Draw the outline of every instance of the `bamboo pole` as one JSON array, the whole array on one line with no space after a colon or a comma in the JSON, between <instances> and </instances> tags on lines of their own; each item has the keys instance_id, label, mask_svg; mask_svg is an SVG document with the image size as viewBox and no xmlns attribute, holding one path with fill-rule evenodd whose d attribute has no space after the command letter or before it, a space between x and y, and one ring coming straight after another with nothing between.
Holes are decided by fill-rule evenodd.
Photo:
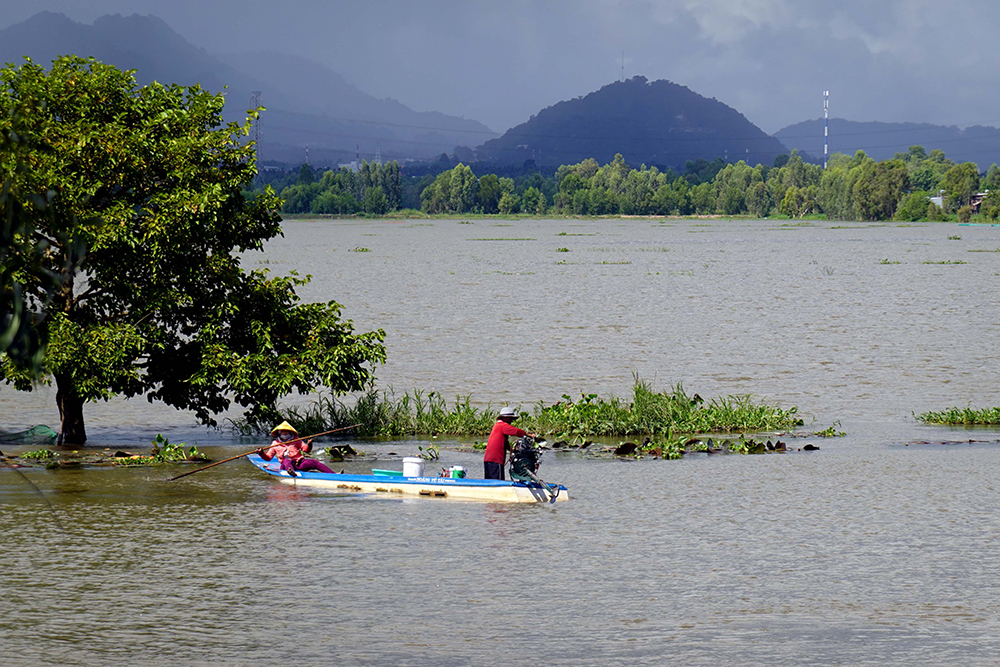
<instances>
[{"instance_id":1,"label":"bamboo pole","mask_svg":"<svg viewBox=\"0 0 1000 667\"><path fill-rule=\"evenodd\" d=\"M259 448L234 456L182 474L168 479L167 481L174 481L181 478L221 464L247 456L251 454L257 453L260 448ZM358 427L360 424L353 425L307 436L296 438L299 440L307 440L326 435Z\"/></svg>"}]
</instances>

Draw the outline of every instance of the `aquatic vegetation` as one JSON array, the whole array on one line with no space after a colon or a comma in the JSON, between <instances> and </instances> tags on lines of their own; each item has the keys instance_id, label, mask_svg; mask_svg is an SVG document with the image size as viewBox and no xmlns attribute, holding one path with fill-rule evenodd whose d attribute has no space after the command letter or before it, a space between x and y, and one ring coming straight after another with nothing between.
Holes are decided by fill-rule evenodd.
<instances>
[{"instance_id":1,"label":"aquatic vegetation","mask_svg":"<svg viewBox=\"0 0 1000 667\"><path fill-rule=\"evenodd\" d=\"M565 247L561 247L556 249L556 252L569 252L569 249Z\"/></svg>"},{"instance_id":2,"label":"aquatic vegetation","mask_svg":"<svg viewBox=\"0 0 1000 667\"><path fill-rule=\"evenodd\" d=\"M891 261L887 258L886 258L879 261L880 266L881 265L900 264L902 263L899 261Z\"/></svg>"},{"instance_id":3,"label":"aquatic vegetation","mask_svg":"<svg viewBox=\"0 0 1000 667\"><path fill-rule=\"evenodd\" d=\"M957 235L950 235L946 238L948 238L948 240L961 240L961 236Z\"/></svg>"},{"instance_id":4,"label":"aquatic vegetation","mask_svg":"<svg viewBox=\"0 0 1000 667\"><path fill-rule=\"evenodd\" d=\"M961 260L949 260L937 261L927 260L922 262L923 264L946 265L951 265L968 264L968 262Z\"/></svg>"},{"instance_id":5,"label":"aquatic vegetation","mask_svg":"<svg viewBox=\"0 0 1000 667\"><path fill-rule=\"evenodd\" d=\"M127 456L117 455L114 461L116 465L127 466L145 465L186 461L205 462L211 460L198 451L196 446L192 446L185 450L185 443L173 444L160 433L151 442L151 454L147 456Z\"/></svg>"},{"instance_id":6,"label":"aquatic vegetation","mask_svg":"<svg viewBox=\"0 0 1000 667\"><path fill-rule=\"evenodd\" d=\"M151 458L156 462L197 461L206 461L210 459L198 451L196 446L191 446L185 451L185 443L174 444L161 434L158 434L151 442Z\"/></svg>"},{"instance_id":7,"label":"aquatic vegetation","mask_svg":"<svg viewBox=\"0 0 1000 667\"><path fill-rule=\"evenodd\" d=\"M845 437L847 433L837 430L841 425L840 420L835 420L831 426L825 429L818 431L816 431L812 434L818 437Z\"/></svg>"},{"instance_id":8,"label":"aquatic vegetation","mask_svg":"<svg viewBox=\"0 0 1000 667\"><path fill-rule=\"evenodd\" d=\"M931 411L914 416L917 420L926 423L949 425L1000 425L1000 407L977 409L968 406L964 408L954 407L935 412Z\"/></svg>"},{"instance_id":9,"label":"aquatic vegetation","mask_svg":"<svg viewBox=\"0 0 1000 667\"><path fill-rule=\"evenodd\" d=\"M520 238L516 238L512 237L508 238L494 237L496 238L473 238L468 240L473 241L534 241L538 239L526 237Z\"/></svg>"},{"instance_id":10,"label":"aquatic vegetation","mask_svg":"<svg viewBox=\"0 0 1000 667\"><path fill-rule=\"evenodd\" d=\"M47 449L42 449L21 454L21 458L32 460L43 460L52 458L56 456L56 453Z\"/></svg>"},{"instance_id":11,"label":"aquatic vegetation","mask_svg":"<svg viewBox=\"0 0 1000 667\"><path fill-rule=\"evenodd\" d=\"M370 252L372 251L368 248L361 246L357 246L349 250L349 252L356 252L361 253L366 252Z\"/></svg>"},{"instance_id":12,"label":"aquatic vegetation","mask_svg":"<svg viewBox=\"0 0 1000 667\"><path fill-rule=\"evenodd\" d=\"M998 248L994 250L984 249L969 249L968 252L995 252L1000 253L1000 248Z\"/></svg>"},{"instance_id":13,"label":"aquatic vegetation","mask_svg":"<svg viewBox=\"0 0 1000 667\"><path fill-rule=\"evenodd\" d=\"M432 445L425 448L418 445L419 457L429 461L438 460L440 448L436 445Z\"/></svg>"},{"instance_id":14,"label":"aquatic vegetation","mask_svg":"<svg viewBox=\"0 0 1000 667\"><path fill-rule=\"evenodd\" d=\"M688 433L756 432L778 430L802 424L802 420L796 417L797 408L786 410L774 407L754 404L750 395L716 398L707 403L698 393L690 397L679 382L672 391L656 392L646 382L635 375L632 400L627 402L618 397L602 398L595 394L583 394L576 402L568 395L563 395L563 400L551 406L536 404L534 415L524 420L537 431L569 439L593 436Z\"/></svg>"},{"instance_id":15,"label":"aquatic vegetation","mask_svg":"<svg viewBox=\"0 0 1000 667\"><path fill-rule=\"evenodd\" d=\"M782 430L803 424L795 407L787 409L756 403L750 395L720 397L707 401L697 394L689 396L679 382L672 390L657 392L635 375L631 401L614 396L604 398L594 394L582 394L577 401L567 394L553 406L538 402L531 412L521 411L517 426L529 431L578 442L592 436L614 436L649 435L660 444L669 442L673 434L762 432ZM397 398L391 390L380 391L371 386L350 405L340 399L323 396L306 408L288 408L285 418L302 433L314 433L354 424L361 425L351 433L360 436L392 436L421 434L484 435L489 433L496 419L496 411L489 405L476 407L469 396L458 396L451 405L437 392L410 391ZM245 435L268 433L271 424L242 420L233 424L234 430Z\"/></svg>"}]
</instances>

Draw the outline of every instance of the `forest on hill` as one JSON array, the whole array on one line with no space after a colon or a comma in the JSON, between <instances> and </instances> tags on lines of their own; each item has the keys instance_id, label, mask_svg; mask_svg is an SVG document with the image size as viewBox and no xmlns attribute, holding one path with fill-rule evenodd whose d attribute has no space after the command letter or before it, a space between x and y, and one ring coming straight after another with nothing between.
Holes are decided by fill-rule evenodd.
<instances>
[{"instance_id":1,"label":"forest on hill","mask_svg":"<svg viewBox=\"0 0 1000 667\"><path fill-rule=\"evenodd\" d=\"M820 215L832 220L900 221L941 220L950 215L966 221L975 213L991 220L1000 219L1000 170L995 163L982 175L974 163L954 163L939 148L928 152L918 145L888 160L876 161L860 151L854 155L834 154L825 168L805 162L795 151L769 165L690 160L682 174L651 167L632 168L619 154L603 166L591 157L575 164L562 165L548 175L534 169L514 176L480 173L461 163L434 176L407 177L395 162L382 165L363 163L360 171L329 170L316 177L308 165L271 183L284 199L283 212L296 214L383 215L402 209L419 209L427 214L628 215L712 215L801 218ZM984 188L990 192L980 203L975 196ZM942 192L941 207L930 199Z\"/></svg>"},{"instance_id":2,"label":"forest on hill","mask_svg":"<svg viewBox=\"0 0 1000 667\"><path fill-rule=\"evenodd\" d=\"M508 130L503 136L487 141L476 150L476 160L502 165L519 164L529 159L540 165L561 165L578 163L588 158L609 163L618 153L632 166L644 165L680 169L688 159L718 159L770 164L778 155L788 152L781 142L763 132L737 111L717 100L704 97L685 87L665 80L649 82L645 77L637 76L629 80L612 83L583 97L561 102L540 111L528 121Z\"/></svg>"}]
</instances>

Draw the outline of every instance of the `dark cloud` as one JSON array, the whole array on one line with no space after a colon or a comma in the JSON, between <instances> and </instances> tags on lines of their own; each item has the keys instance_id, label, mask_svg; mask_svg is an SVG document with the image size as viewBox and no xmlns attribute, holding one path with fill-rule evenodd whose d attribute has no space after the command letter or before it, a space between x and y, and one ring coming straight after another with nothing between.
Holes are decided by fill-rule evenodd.
<instances>
[{"instance_id":1,"label":"dark cloud","mask_svg":"<svg viewBox=\"0 0 1000 667\"><path fill-rule=\"evenodd\" d=\"M986 0L958 0L947 4L929 0L844 0L835 3L788 0L575 0L472 2L467 0L343 1L289 0L279 3L240 0L156 0L39 0L29 3L2 0L4 24L16 23L43 9L61 12L85 24L106 13L158 15L189 41L211 52L281 51L322 62L374 96L394 98L418 110L437 110L479 120L502 132L545 106L589 92L621 76L623 50L625 74L669 79L735 107L766 131L822 114L822 90L831 90L831 114L856 120L913 121L946 124L1000 124L996 95L988 81L1000 58L995 48L1000 6Z\"/></svg>"}]
</instances>

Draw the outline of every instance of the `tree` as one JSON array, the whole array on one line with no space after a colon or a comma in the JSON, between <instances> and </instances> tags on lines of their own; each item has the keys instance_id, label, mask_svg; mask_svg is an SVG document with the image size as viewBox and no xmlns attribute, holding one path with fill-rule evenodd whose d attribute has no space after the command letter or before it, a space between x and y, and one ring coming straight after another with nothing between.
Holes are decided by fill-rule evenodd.
<instances>
[{"instance_id":1,"label":"tree","mask_svg":"<svg viewBox=\"0 0 1000 667\"><path fill-rule=\"evenodd\" d=\"M543 214L545 211L545 201L544 197L538 189L534 187L529 187L523 194L521 205L522 211L526 213L532 213Z\"/></svg>"},{"instance_id":2,"label":"tree","mask_svg":"<svg viewBox=\"0 0 1000 667\"><path fill-rule=\"evenodd\" d=\"M869 221L890 220L896 212L899 202L910 188L905 164L901 161L893 159L877 163L870 161L859 166L859 173L852 190L856 209L861 219Z\"/></svg>"},{"instance_id":3,"label":"tree","mask_svg":"<svg viewBox=\"0 0 1000 667\"><path fill-rule=\"evenodd\" d=\"M977 193L980 183L979 171L975 163L968 162L951 167L945 174L939 186L946 192L949 209L953 210L971 203L972 196Z\"/></svg>"},{"instance_id":4,"label":"tree","mask_svg":"<svg viewBox=\"0 0 1000 667\"><path fill-rule=\"evenodd\" d=\"M917 221L926 217L928 212L929 194L925 191L917 191L904 196L900 201L893 219L897 221Z\"/></svg>"},{"instance_id":5,"label":"tree","mask_svg":"<svg viewBox=\"0 0 1000 667\"><path fill-rule=\"evenodd\" d=\"M297 184L307 186L314 182L314 176L312 170L308 163L304 163L299 168Z\"/></svg>"},{"instance_id":6,"label":"tree","mask_svg":"<svg viewBox=\"0 0 1000 667\"><path fill-rule=\"evenodd\" d=\"M482 213L491 214L498 212L498 203L501 195L499 181L498 177L494 174L486 174L479 179L476 197L476 202Z\"/></svg>"},{"instance_id":7,"label":"tree","mask_svg":"<svg viewBox=\"0 0 1000 667\"><path fill-rule=\"evenodd\" d=\"M269 189L252 200L242 194L256 172L254 145L245 141L250 126L222 122L223 97L195 87L152 85L137 88L133 75L89 58L61 57L47 71L32 62L0 70L0 135L19 134L31 169L18 169L15 160L0 158L0 175L23 200L43 196L49 206L29 212L23 234L46 247L42 268L61 277L60 287L48 302L47 283L29 269L32 258L17 249L5 261L21 284L32 326L49 340L41 370L56 385L61 424L60 441L78 445L87 441L82 407L89 401L142 395L194 413L203 423L215 424L214 415L238 403L252 421L275 419L278 398L294 391L305 393L322 386L336 393L360 389L372 379L371 365L385 360L384 331L354 334L351 321L341 320L337 303L302 304L294 290L308 279L269 276L263 271L243 272L239 254L262 249L264 242L280 233L277 197ZM10 354L0 356L0 378L22 390L32 389L31 370ZM87 253L73 257L81 246Z\"/></svg>"}]
</instances>

